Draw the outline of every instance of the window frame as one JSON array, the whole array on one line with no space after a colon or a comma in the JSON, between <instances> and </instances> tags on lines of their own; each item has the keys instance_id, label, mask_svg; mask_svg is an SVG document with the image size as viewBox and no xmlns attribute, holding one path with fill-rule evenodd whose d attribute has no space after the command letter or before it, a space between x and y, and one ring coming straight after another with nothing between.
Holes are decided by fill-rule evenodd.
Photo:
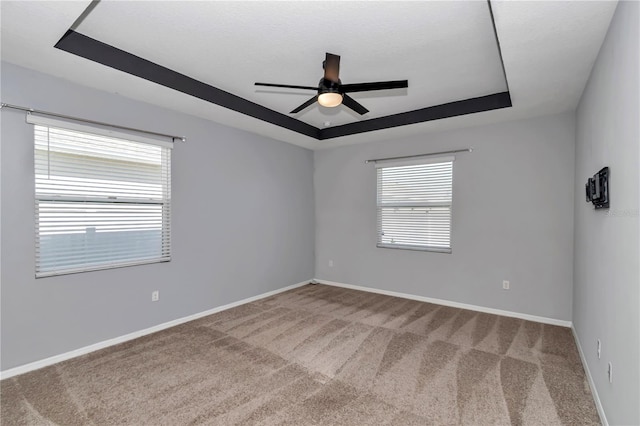
<instances>
[{"instance_id":1,"label":"window frame","mask_svg":"<svg viewBox=\"0 0 640 426\"><path fill-rule=\"evenodd\" d=\"M451 155L437 155L435 156L426 156L415 159L401 161L382 161L376 162L376 248L408 250L426 252L443 253L452 254L453 196L454 170L455 157ZM391 168L420 165L450 163L451 163L450 191L451 195L449 202L441 201L413 201L381 202L381 183L380 181L381 177L380 170ZM443 247L439 246L396 243L383 243L382 240L383 233L381 216L383 208L448 208L448 247Z\"/></svg>"},{"instance_id":2,"label":"window frame","mask_svg":"<svg viewBox=\"0 0 640 426\"><path fill-rule=\"evenodd\" d=\"M26 121L33 125L34 171L34 215L35 223L34 234L36 247L35 260L35 277L39 278L157 263L169 262L171 258L171 156L172 142L131 133L117 131L104 127L92 126L69 121L29 114ZM43 181L38 176L38 127L48 129L57 129L66 132L74 132L86 148L91 138L104 137L117 139L125 143L138 144L156 145L160 148L157 180L160 185L160 197L141 198L129 196L81 195L63 195L64 187L57 188L58 194L54 189L38 190L38 180ZM157 254L138 252L127 253L127 246L119 247L119 242L115 247L115 259L106 254L102 260L99 256L73 262L73 256L61 259L69 260L71 266L43 266L42 243L41 221L47 208L63 214L65 208L69 209L88 210L94 205L98 215L106 215L117 224L123 223L112 230L118 233L130 230L127 223L140 215L140 209L154 209L150 206L160 206L159 213L153 213L154 220L160 220ZM101 155L96 151L86 151L99 161L117 161L118 154L124 155L116 149L107 150ZM105 182L110 183L109 175L103 178L107 181L97 181L94 187L87 184L92 180L91 171L84 176L79 176L79 182L89 185L87 191L100 191L99 186ZM124 239L132 246L145 241L138 236ZM69 172L81 170L83 159L70 167ZM56 247L49 255L55 255L60 248ZM124 180L123 185L129 185L134 182ZM107 247L112 251L114 246L107 243ZM86 134L90 137L82 140L82 134ZM45 151L48 157L50 150L48 145ZM71 221L69 226L81 226ZM134 212L126 212L129 205ZM123 177L115 173L112 178ZM89 235L87 227L85 239ZM81 249L73 253L82 253ZM139 188L142 183L132 188ZM64 210L54 210L59 207ZM83 219L76 219L81 223ZM90 215L86 222L91 220ZM131 254L138 256L127 256Z\"/></svg>"}]
</instances>

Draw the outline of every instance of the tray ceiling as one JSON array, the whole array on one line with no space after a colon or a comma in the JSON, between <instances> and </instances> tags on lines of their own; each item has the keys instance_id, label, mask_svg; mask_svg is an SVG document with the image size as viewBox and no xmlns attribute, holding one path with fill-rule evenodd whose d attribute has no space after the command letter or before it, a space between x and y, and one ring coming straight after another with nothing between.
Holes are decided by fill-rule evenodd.
<instances>
[{"instance_id":1,"label":"tray ceiling","mask_svg":"<svg viewBox=\"0 0 640 426\"><path fill-rule=\"evenodd\" d=\"M551 61L531 61L547 53L552 59L564 51L572 51L574 77L564 95L569 96L568 107L575 107L616 5L609 2L549 5L521 2L514 4L491 2L500 46L495 35L489 3L480 1L440 2L126 2L99 2L73 29L80 34L256 104L317 129L339 128L429 107L510 91L516 112L497 111L477 114L493 121L532 114L533 106L551 102L547 99L529 99L519 96L534 79L524 65L535 65L542 88L553 87L554 65ZM245 116L182 93L53 48L63 34L83 12L88 2L2 2L2 58L8 61L131 97L182 111L308 147L333 141L311 141L302 134ZM326 108L316 104L293 116L288 112L315 94L309 91L255 87L255 81L314 86L321 77L325 51L341 55L340 78L345 83L408 79L409 88L351 94L371 112L361 116L344 107ZM466 120L459 117L437 121L450 121L452 126L483 122L477 118ZM446 126L422 123L405 126L416 130ZM42 59L56 59L47 66L28 54L40 51ZM388 129L371 133L387 135L412 133ZM574 20L562 27L562 19L571 15ZM364 140L361 134L338 139ZM20 29L30 24L30 38ZM527 34L527 26L540 31ZM548 19L561 26L545 25ZM93 80L86 74L95 69ZM541 21L532 23L531 14ZM505 71L500 58L501 46ZM551 104L563 104L553 98Z\"/></svg>"},{"instance_id":2,"label":"tray ceiling","mask_svg":"<svg viewBox=\"0 0 640 426\"><path fill-rule=\"evenodd\" d=\"M353 98L367 107L371 112L362 117L345 107L325 108L317 104L291 116L316 127L323 127L326 121L339 125L500 92L507 90L487 2L437 2L381 3L373 7L358 3L329 5L325 2L156 2L102 2L75 29L80 33L276 111L287 114L316 93L303 90L262 88L254 86L256 81L315 86L323 75L322 64L326 52L342 55L340 78L345 83L408 79L410 88L352 94Z\"/></svg>"}]
</instances>

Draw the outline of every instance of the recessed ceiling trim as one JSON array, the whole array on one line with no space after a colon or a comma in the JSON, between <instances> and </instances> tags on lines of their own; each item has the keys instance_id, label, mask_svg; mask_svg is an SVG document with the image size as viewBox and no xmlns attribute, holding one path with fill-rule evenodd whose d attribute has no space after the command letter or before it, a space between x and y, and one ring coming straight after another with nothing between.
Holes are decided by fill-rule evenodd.
<instances>
[{"instance_id":1,"label":"recessed ceiling trim","mask_svg":"<svg viewBox=\"0 0 640 426\"><path fill-rule=\"evenodd\" d=\"M508 91L499 93L424 108L416 110L348 124L339 126L322 129L320 133L320 139L327 139L378 130L452 117L503 108L512 106L510 95Z\"/></svg>"},{"instance_id":2,"label":"recessed ceiling trim","mask_svg":"<svg viewBox=\"0 0 640 426\"><path fill-rule=\"evenodd\" d=\"M80 33L70 28L55 45L56 48L178 91L226 108L258 119L318 140L325 140L345 136L458 116L510 107L512 103L507 84L507 91L474 98L466 99L405 112L328 128L317 128L302 121L268 108L185 75ZM490 2L488 1L492 23L501 61L502 56ZM502 68L506 82L506 73L502 62Z\"/></svg>"},{"instance_id":3,"label":"recessed ceiling trim","mask_svg":"<svg viewBox=\"0 0 640 426\"><path fill-rule=\"evenodd\" d=\"M501 67L502 69L507 91L509 91L509 85L505 67L504 62L500 41L498 35L493 9L491 4L491 0L487 0L487 3L489 11L494 35L500 60Z\"/></svg>"},{"instance_id":4,"label":"recessed ceiling trim","mask_svg":"<svg viewBox=\"0 0 640 426\"><path fill-rule=\"evenodd\" d=\"M282 127L319 140L319 129L308 124L250 101L167 68L69 29L62 38L56 43L55 47L62 50L161 85L218 105Z\"/></svg>"}]
</instances>

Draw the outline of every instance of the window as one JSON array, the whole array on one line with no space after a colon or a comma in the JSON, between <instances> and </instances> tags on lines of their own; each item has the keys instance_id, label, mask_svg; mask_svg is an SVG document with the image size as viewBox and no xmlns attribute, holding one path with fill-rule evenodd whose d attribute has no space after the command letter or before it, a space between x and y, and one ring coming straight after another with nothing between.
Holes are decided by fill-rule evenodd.
<instances>
[{"instance_id":1,"label":"window","mask_svg":"<svg viewBox=\"0 0 640 426\"><path fill-rule=\"evenodd\" d=\"M387 248L397 248L451 253L451 218L453 157L438 157L410 162L396 163L377 163L377 225L378 229L377 246Z\"/></svg>"},{"instance_id":2,"label":"window","mask_svg":"<svg viewBox=\"0 0 640 426\"><path fill-rule=\"evenodd\" d=\"M46 276L166 261L170 260L170 143L41 117L29 116L28 121L34 124L35 164L36 277Z\"/></svg>"}]
</instances>

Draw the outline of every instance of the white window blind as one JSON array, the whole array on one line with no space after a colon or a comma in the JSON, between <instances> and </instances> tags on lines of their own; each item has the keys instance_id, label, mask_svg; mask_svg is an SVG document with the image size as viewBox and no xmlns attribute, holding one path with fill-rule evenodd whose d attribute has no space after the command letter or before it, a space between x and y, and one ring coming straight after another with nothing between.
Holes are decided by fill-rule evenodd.
<instances>
[{"instance_id":1,"label":"white window blind","mask_svg":"<svg viewBox=\"0 0 640 426\"><path fill-rule=\"evenodd\" d=\"M452 197L453 157L439 157L426 160L414 161L403 164L377 163L377 224L378 230L377 247L411 249L444 252L451 252L451 211Z\"/></svg>"},{"instance_id":2,"label":"white window blind","mask_svg":"<svg viewBox=\"0 0 640 426\"><path fill-rule=\"evenodd\" d=\"M40 277L170 260L170 229L171 207L170 145L161 140L156 144L98 134L69 129L65 122L60 123L67 128L53 127L51 119L33 119L29 122L42 123L34 126L35 162L36 277Z\"/></svg>"}]
</instances>

